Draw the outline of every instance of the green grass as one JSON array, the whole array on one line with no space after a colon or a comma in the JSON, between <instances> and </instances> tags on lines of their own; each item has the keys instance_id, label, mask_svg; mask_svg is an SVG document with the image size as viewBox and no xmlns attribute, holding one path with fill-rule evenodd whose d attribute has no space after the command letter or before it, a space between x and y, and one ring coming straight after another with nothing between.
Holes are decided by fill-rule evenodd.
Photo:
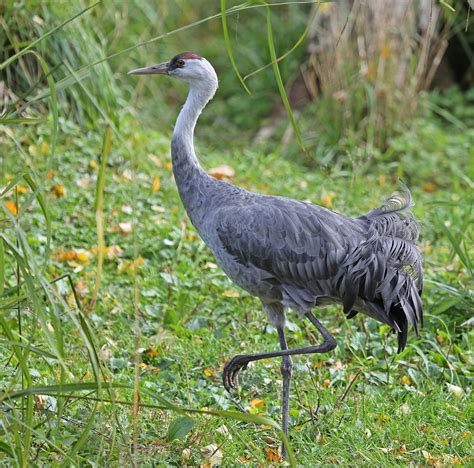
<instances>
[{"instance_id":1,"label":"green grass","mask_svg":"<svg viewBox=\"0 0 474 468\"><path fill-rule=\"evenodd\" d=\"M423 234L420 244L424 257L426 322L419 337L410 336L408 349L396 356L395 338L385 326L368 319L346 320L338 306L316 312L336 337L339 345L333 354L295 358L290 441L299 464L360 462L367 465L471 463L473 331L465 323L472 311L473 133L472 93L451 92L419 98L425 104L408 128L396 128L386 150L370 148L360 135L348 133L331 146L315 132L311 109L297 120L313 159L303 157L296 141L286 149L270 144L256 148L250 140L279 97L274 75L269 68L247 82L253 94L245 95L216 35L221 25L218 2L212 12L205 5L184 11L178 3L153 9L142 3L99 5L75 21L67 22L80 8L58 9L53 2L36 7L39 20L17 5L7 7L9 39L16 38L4 51L3 61L13 57L18 67L4 65L10 87L22 89L0 120L2 152L0 201L3 215L0 237L0 464L17 465L110 464L211 464L269 463L279 443L281 385L278 360L259 362L240 374L241 389L230 399L220 382L223 364L235 354L276 349L277 333L267 324L259 302L236 288L217 266L183 212L170 169L170 125L184 96L167 82L140 81L134 90L123 71L189 47L192 39L215 63L222 79L218 95L199 123L196 140L203 165L208 169L226 163L235 168L234 182L251 190L309 200L355 216L379 205L402 177L412 189ZM234 2L228 15L226 38L240 71L247 73L269 64L269 46L259 34L266 19L264 5L235 13ZM273 59L300 42L308 22L307 7L283 6L272 8L270 51ZM314 331L293 314L289 314L289 346L301 346L315 341ZM280 91L301 59L302 48L279 61ZM64 28L30 45L32 41L65 22ZM82 38L80 48L71 48L70 36ZM143 46L153 36L153 51ZM142 30L145 19L153 30Z\"/></svg>"},{"instance_id":2,"label":"green grass","mask_svg":"<svg viewBox=\"0 0 474 468\"><path fill-rule=\"evenodd\" d=\"M135 150L132 161L125 147L113 137L105 171L103 198L105 245L120 247L110 259L106 254L97 302L86 320L103 369L95 371L85 345L85 329L72 315L60 312L75 308L73 294L66 281L57 282L58 323L47 321L38 330L39 311L29 312L29 300L21 304L22 327L29 352L28 367L31 380L26 386L58 385L59 355L64 362L63 382L90 382L97 371L103 373L103 381L126 386L130 389L101 390L100 399L125 401L115 404L82 399L83 392L34 399L30 457L42 463L68 460L121 463L129 461L132 424L130 413L134 375L134 281L138 288L141 360L139 378L142 389L184 407L239 411L220 383L223 363L235 354L275 349L278 342L276 332L268 326L258 301L235 288L218 268L186 217L178 197L169 166L169 137L126 117L120 124L122 139ZM291 441L299 463L351 463L355 453L362 463L382 464L468 461L472 442L468 387L472 362L472 333L460 327L473 303L468 294L469 274L444 232L447 226L454 240L467 235L467 223L472 214L472 196L457 174L463 171L464 156L448 164L443 180L439 180L437 154L424 155L424 148L436 134L439 139L437 148L441 155L448 148L460 155L468 149L469 134L451 129L446 146L442 147L443 124L432 117L415 122L416 135L405 134L403 152L412 151L413 164L423 164L424 171L412 173L407 165L393 163L388 173L384 164L373 166L369 172L353 173L342 168L322 171L288 161L277 152L266 154L257 150L200 152L206 169L228 162L237 170L234 182L250 189L331 204L335 210L354 215L369 210L393 189L397 174L408 175L417 205L413 209L421 221L427 282L425 291L426 325L419 337L410 336L408 349L398 357L395 353L395 337L383 326L369 319L346 321L338 306L317 313L335 335L339 345L333 355L295 358L294 390L291 402ZM43 273L46 279L70 273L83 308L88 306L96 279L97 246L95 196L104 126L84 130L61 119L57 152L60 156L43 185L52 222L52 263ZM138 447L133 455L139 462L180 464L182 455L192 464L205 462L205 447L215 444L223 454L223 462L267 463L267 449L278 445L278 433L266 427L227 419L192 416L197 424L181 438L169 442L168 427L178 414L145 406L140 409ZM280 380L278 360L258 363L241 374L241 388L236 399L251 412L279 419ZM40 124L17 133L24 157L5 160L5 178L29 167L41 175L47 166L41 152L50 137L49 125ZM19 218L32 250L41 255L46 246L45 227L39 207L30 207ZM2 421L6 433L3 460L15 446L14 430L23 431L21 399L6 400ZM314 340L312 329L290 313L289 345L298 346ZM4 366L0 377L6 391L19 359L5 345L0 354ZM12 336L2 336L4 343L17 343L17 311L2 311ZM47 330L61 331L62 352L42 335ZM64 260L59 253L84 250L85 256ZM12 263L7 264L5 288L13 288ZM57 184L65 187L65 195L58 197L49 191ZM463 388L461 397L452 393L448 383ZM18 194L20 209L32 191ZM140 403L161 404L144 393ZM160 190L152 192L154 177L160 179ZM343 401L342 395L357 374L356 379ZM262 399L265 406L251 406L254 399Z\"/></svg>"}]
</instances>

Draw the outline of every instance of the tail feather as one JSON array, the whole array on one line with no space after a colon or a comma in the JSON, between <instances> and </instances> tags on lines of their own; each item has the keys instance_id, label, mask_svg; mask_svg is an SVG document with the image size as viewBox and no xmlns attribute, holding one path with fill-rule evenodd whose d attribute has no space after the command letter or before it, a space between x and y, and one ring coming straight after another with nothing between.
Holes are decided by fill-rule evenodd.
<instances>
[{"instance_id":1,"label":"tail feather","mask_svg":"<svg viewBox=\"0 0 474 468\"><path fill-rule=\"evenodd\" d=\"M390 197L385 204L358 218L367 227L367 239L348 260L347 265L351 280L359 287L359 291L366 294L366 298L370 300L380 300L388 322L391 323L398 335L398 348L399 352L405 348L407 340L407 334L409 324L418 334L418 324L423 325L423 315L421 298L422 284L422 274L421 257L416 245L419 235L419 225L408 209L413 205L413 200L407 187L401 182L399 190ZM352 307L352 295L343 302L346 310ZM365 281L359 277L358 273L363 268L365 272Z\"/></svg>"}]
</instances>

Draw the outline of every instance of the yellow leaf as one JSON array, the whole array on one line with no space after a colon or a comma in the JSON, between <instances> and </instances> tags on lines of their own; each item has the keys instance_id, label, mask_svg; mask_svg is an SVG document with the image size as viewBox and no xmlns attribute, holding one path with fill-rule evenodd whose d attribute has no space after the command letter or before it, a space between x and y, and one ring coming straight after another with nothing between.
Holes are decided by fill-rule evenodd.
<instances>
[{"instance_id":1,"label":"yellow leaf","mask_svg":"<svg viewBox=\"0 0 474 468\"><path fill-rule=\"evenodd\" d=\"M23 186L19 184L17 184L16 187L17 192L19 193L23 193L23 194L28 192L28 188Z\"/></svg>"},{"instance_id":2,"label":"yellow leaf","mask_svg":"<svg viewBox=\"0 0 474 468\"><path fill-rule=\"evenodd\" d=\"M91 160L89 164L90 168L94 169L92 170L97 170L98 168L98 164L96 160Z\"/></svg>"},{"instance_id":3,"label":"yellow leaf","mask_svg":"<svg viewBox=\"0 0 474 468\"><path fill-rule=\"evenodd\" d=\"M432 193L436 192L437 188L435 184L429 180L422 185L422 190L428 193Z\"/></svg>"},{"instance_id":4,"label":"yellow leaf","mask_svg":"<svg viewBox=\"0 0 474 468\"><path fill-rule=\"evenodd\" d=\"M53 185L52 188L53 193L57 196L55 197L62 197L65 195L66 191L64 186L58 183Z\"/></svg>"},{"instance_id":5,"label":"yellow leaf","mask_svg":"<svg viewBox=\"0 0 474 468\"><path fill-rule=\"evenodd\" d=\"M265 401L262 399L254 399L249 402L249 406L252 408L261 408L265 406Z\"/></svg>"},{"instance_id":6,"label":"yellow leaf","mask_svg":"<svg viewBox=\"0 0 474 468\"><path fill-rule=\"evenodd\" d=\"M329 379L325 379L323 382L322 386L326 388L328 388L330 385L330 381Z\"/></svg>"},{"instance_id":7,"label":"yellow leaf","mask_svg":"<svg viewBox=\"0 0 474 468\"><path fill-rule=\"evenodd\" d=\"M89 261L89 259L88 255L84 252L77 252L76 255L76 260L78 260L80 262L85 263Z\"/></svg>"},{"instance_id":8,"label":"yellow leaf","mask_svg":"<svg viewBox=\"0 0 474 468\"><path fill-rule=\"evenodd\" d=\"M266 447L265 449L267 456L267 461L272 462L282 462L282 459L279 454L276 448Z\"/></svg>"},{"instance_id":9,"label":"yellow leaf","mask_svg":"<svg viewBox=\"0 0 474 468\"><path fill-rule=\"evenodd\" d=\"M208 368L206 368L203 373L207 377L211 377L213 376L213 372L212 369Z\"/></svg>"},{"instance_id":10,"label":"yellow leaf","mask_svg":"<svg viewBox=\"0 0 474 468\"><path fill-rule=\"evenodd\" d=\"M13 216L17 216L18 212L18 208L15 202L11 201L6 201L4 204L5 206L12 215L13 213Z\"/></svg>"},{"instance_id":11,"label":"yellow leaf","mask_svg":"<svg viewBox=\"0 0 474 468\"><path fill-rule=\"evenodd\" d=\"M153 180L152 189L152 193L156 193L160 188L160 181L159 177L155 176Z\"/></svg>"},{"instance_id":12,"label":"yellow leaf","mask_svg":"<svg viewBox=\"0 0 474 468\"><path fill-rule=\"evenodd\" d=\"M400 380L401 380L401 382L405 385L411 385L411 380L407 375L403 375Z\"/></svg>"},{"instance_id":13,"label":"yellow leaf","mask_svg":"<svg viewBox=\"0 0 474 468\"><path fill-rule=\"evenodd\" d=\"M461 438L466 439L470 438L471 436L471 432L469 431L465 431L461 434Z\"/></svg>"},{"instance_id":14,"label":"yellow leaf","mask_svg":"<svg viewBox=\"0 0 474 468\"><path fill-rule=\"evenodd\" d=\"M133 231L133 226L131 222L123 222L118 224L118 226L121 233L127 234Z\"/></svg>"},{"instance_id":15,"label":"yellow leaf","mask_svg":"<svg viewBox=\"0 0 474 468\"><path fill-rule=\"evenodd\" d=\"M165 168L169 170L173 169L172 168L172 163L170 162L166 162L165 164Z\"/></svg>"},{"instance_id":16,"label":"yellow leaf","mask_svg":"<svg viewBox=\"0 0 474 468\"><path fill-rule=\"evenodd\" d=\"M214 168L210 169L209 173L215 178L220 180L224 178L231 178L235 176L235 171L231 166L227 165L224 164Z\"/></svg>"},{"instance_id":17,"label":"yellow leaf","mask_svg":"<svg viewBox=\"0 0 474 468\"><path fill-rule=\"evenodd\" d=\"M44 156L50 153L51 149L49 144L47 143L49 142L44 141L40 146L39 151L41 156Z\"/></svg>"},{"instance_id":18,"label":"yellow leaf","mask_svg":"<svg viewBox=\"0 0 474 468\"><path fill-rule=\"evenodd\" d=\"M321 198L321 205L327 208L331 208L333 205L334 192L329 192L323 191Z\"/></svg>"},{"instance_id":19,"label":"yellow leaf","mask_svg":"<svg viewBox=\"0 0 474 468\"><path fill-rule=\"evenodd\" d=\"M77 261L83 263L89 262L89 255L87 251L83 249L74 250L64 251L58 252L53 255L53 258L58 261Z\"/></svg>"},{"instance_id":20,"label":"yellow leaf","mask_svg":"<svg viewBox=\"0 0 474 468\"><path fill-rule=\"evenodd\" d=\"M227 290L222 293L222 296L231 298L235 298L240 297L240 293L234 290Z\"/></svg>"}]
</instances>

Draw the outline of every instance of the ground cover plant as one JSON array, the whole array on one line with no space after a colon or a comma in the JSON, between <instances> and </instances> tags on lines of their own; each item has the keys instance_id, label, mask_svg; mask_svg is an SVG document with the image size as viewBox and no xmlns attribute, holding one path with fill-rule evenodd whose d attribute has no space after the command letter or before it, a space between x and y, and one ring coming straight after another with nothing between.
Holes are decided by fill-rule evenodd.
<instances>
[{"instance_id":1,"label":"ground cover plant","mask_svg":"<svg viewBox=\"0 0 474 468\"><path fill-rule=\"evenodd\" d=\"M71 55L59 62L48 38L21 55L31 41L80 12L80 7L60 12L52 3L36 9L38 29L22 36L10 28L11 52L3 57L2 81L8 84L13 67L20 69L23 86L9 86L1 126L2 188L0 192L3 213L0 249L0 462L7 464L222 464L278 464L280 385L279 361L260 361L241 375L241 387L234 399L225 393L220 380L223 365L233 354L274 349L277 332L268 325L258 302L235 287L220 270L184 214L173 180L169 155L170 125L183 98L182 90L154 81L136 85L118 72L170 56L190 38L178 33L164 43L159 59L149 46L111 60L100 77L82 75L81 67L148 37L138 25L145 15L156 15L156 35L199 19L205 13L167 3L168 14L138 1L126 9L110 2L91 9L49 36L62 51L61 40L80 33L91 47L71 48ZM394 130L386 147L367 155L367 140L351 135L332 145L310 145L311 160L295 145L253 144L250 136L253 123L267 115L279 92L270 66L249 98L221 52L222 90L199 125L196 140L202 165L214 175L255 191L309 200L340 212L357 215L379 204L402 178L411 188L416 204L412 209L423 226L421 243L425 272L425 325L418 337L412 334L406 351L396 356L396 340L387 327L368 319L346 320L339 306L323 309L318 315L339 342L333 354L295 358L290 442L298 464L326 463L395 464L472 464L472 324L472 227L473 93L454 90L421 94L419 110L406 126ZM274 31L276 51L281 54L298 40L308 19L307 10L287 6L287 16L271 8L273 28L288 22L294 26L286 42ZM289 314L289 346L316 342L314 334L295 315ZM211 50L225 50L218 17L199 33L213 36ZM269 62L267 36L259 39L266 49L250 46L256 67ZM302 137L308 147L310 109L303 111ZM18 6L8 11L19 25L26 17ZM104 20L116 9L116 31ZM291 74L291 63L282 62L283 80ZM150 106L140 106L153 98L159 111ZM256 18L267 20L264 7ZM259 37L255 32L250 42L257 45ZM233 122L232 109L239 114Z\"/></svg>"}]
</instances>

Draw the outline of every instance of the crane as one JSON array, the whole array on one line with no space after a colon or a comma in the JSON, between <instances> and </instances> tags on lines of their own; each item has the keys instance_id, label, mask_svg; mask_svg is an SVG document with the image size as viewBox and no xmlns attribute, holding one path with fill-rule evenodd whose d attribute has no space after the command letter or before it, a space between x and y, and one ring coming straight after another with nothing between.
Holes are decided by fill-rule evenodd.
<instances>
[{"instance_id":1,"label":"crane","mask_svg":"<svg viewBox=\"0 0 474 468\"><path fill-rule=\"evenodd\" d=\"M276 351L235 356L223 368L223 385L229 392L238 385L237 374L251 362L281 356L282 394L282 431L287 435L292 362L292 355L326 353L336 348L336 340L312 312L313 308L340 302L348 319L360 312L390 326L398 335L398 353L405 348L409 324L418 334L418 324L422 325L423 311L421 299L422 285L422 268L420 254L416 245L420 227L408 209L413 203L409 190L403 185L381 206L359 217L349 217L316 205L283 197L258 194L210 176L201 166L194 151L193 138L195 126L200 114L217 90L218 80L215 70L205 57L186 51L163 63L130 71L134 75L162 74L177 78L189 84L189 93L175 124L171 146L173 172L181 200L192 223L215 257L218 264L234 283L260 299L270 322L278 332L280 349ZM322 337L322 344L292 349L288 348L285 333L286 312L290 308L314 325ZM284 443L281 454L286 455Z\"/></svg>"}]
</instances>

